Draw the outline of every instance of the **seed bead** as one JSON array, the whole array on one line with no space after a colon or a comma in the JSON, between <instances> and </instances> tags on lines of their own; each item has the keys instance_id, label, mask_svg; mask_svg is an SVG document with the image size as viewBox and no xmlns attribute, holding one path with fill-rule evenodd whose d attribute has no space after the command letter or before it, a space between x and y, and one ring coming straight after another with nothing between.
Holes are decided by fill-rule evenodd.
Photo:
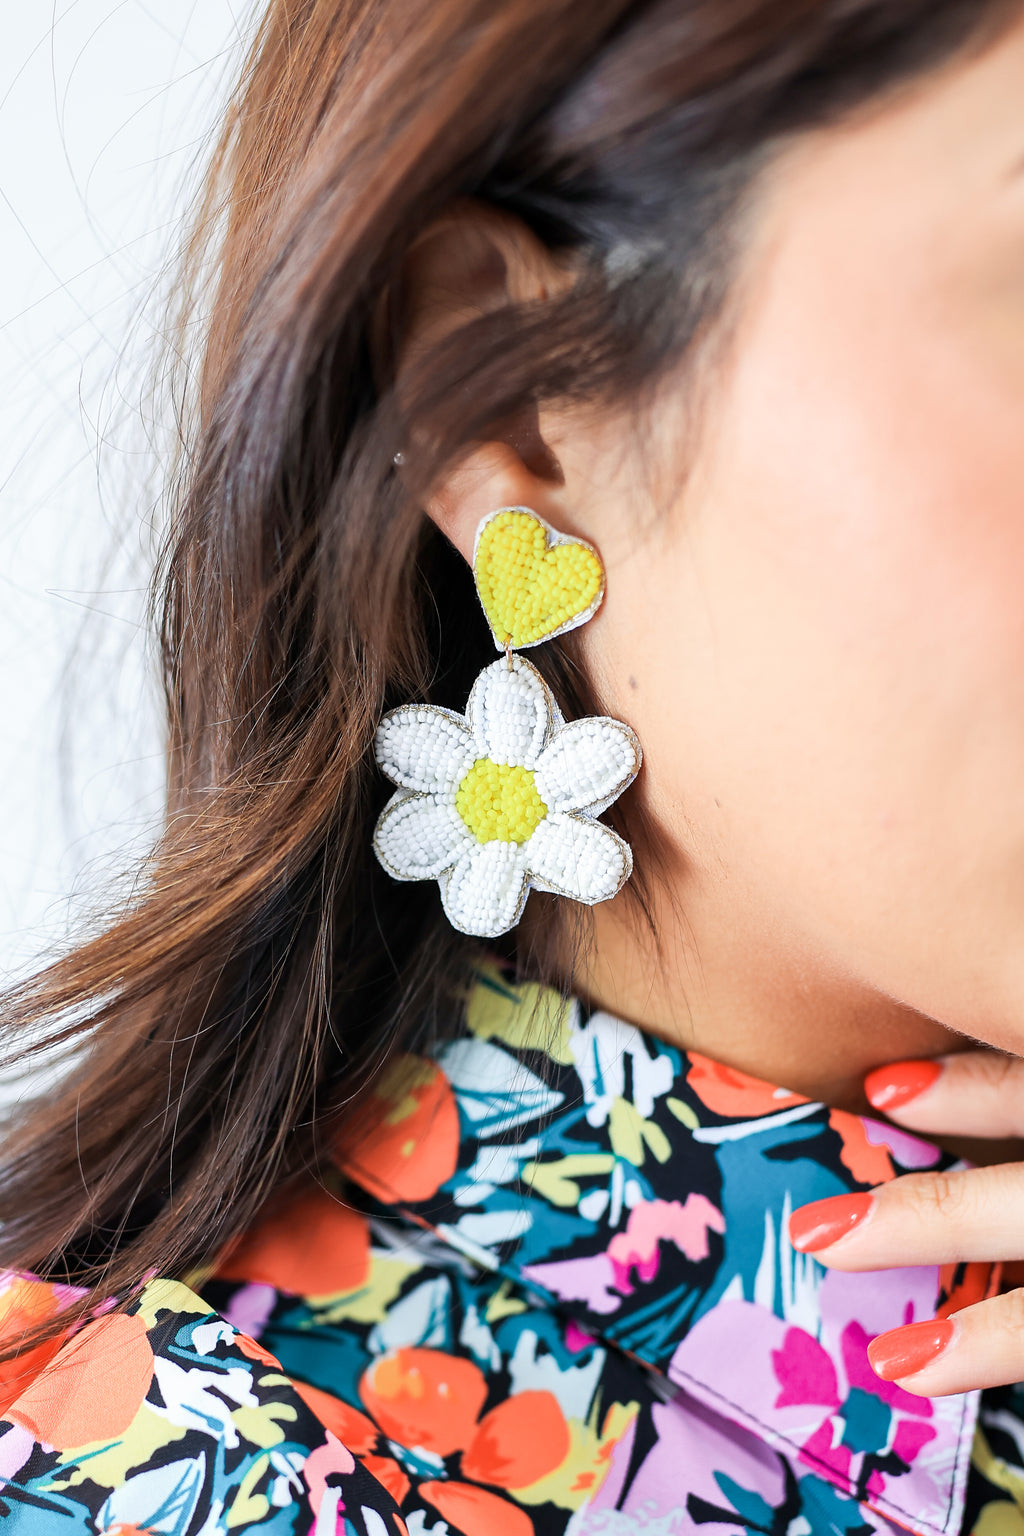
<instances>
[{"instance_id":1,"label":"seed bead","mask_svg":"<svg viewBox=\"0 0 1024 1536\"><path fill-rule=\"evenodd\" d=\"M480 843L498 841L504 844L520 844L527 841L549 811L537 791L533 772L521 765L497 763L488 757L476 761L463 778L456 793L455 806L460 817Z\"/></svg>"}]
</instances>

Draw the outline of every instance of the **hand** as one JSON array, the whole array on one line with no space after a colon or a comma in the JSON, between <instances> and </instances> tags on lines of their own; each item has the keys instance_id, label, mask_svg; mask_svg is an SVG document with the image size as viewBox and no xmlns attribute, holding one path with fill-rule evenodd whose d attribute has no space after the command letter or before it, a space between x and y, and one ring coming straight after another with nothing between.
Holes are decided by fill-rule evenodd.
<instances>
[{"instance_id":1,"label":"hand","mask_svg":"<svg viewBox=\"0 0 1024 1536\"><path fill-rule=\"evenodd\" d=\"M790 1235L795 1247L834 1269L856 1271L971 1261L1024 1261L1024 1161L954 1172L906 1175L869 1193L835 1197L800 1208L791 1219ZM1024 1381L1024 1289L1012 1289L959 1311L950 1318L915 1323L880 1336L869 1347L869 1359L876 1374L919 1395L934 1396ZM980 1050L930 1061L902 1062L870 1074L864 1086L870 1103L895 1123L914 1132L988 1138L1024 1137L1024 1061Z\"/></svg>"}]
</instances>

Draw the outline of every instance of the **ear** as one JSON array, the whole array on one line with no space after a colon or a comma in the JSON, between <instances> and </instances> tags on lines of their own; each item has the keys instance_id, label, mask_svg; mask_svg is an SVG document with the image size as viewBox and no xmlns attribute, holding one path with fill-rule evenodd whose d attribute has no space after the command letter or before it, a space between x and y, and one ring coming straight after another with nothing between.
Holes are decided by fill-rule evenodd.
<instances>
[{"instance_id":1,"label":"ear","mask_svg":"<svg viewBox=\"0 0 1024 1536\"><path fill-rule=\"evenodd\" d=\"M526 226L512 218L468 200L456 204L415 243L404 268L401 314L401 344L397 361L397 393L412 363L451 332L481 314L511 304L543 299L573 281L568 266L560 266ZM503 506L526 505L555 526L564 526L566 510L559 494L564 482L559 463L542 438L536 413L505 425L496 440L477 446L435 489L425 511L470 563L477 528L484 515Z\"/></svg>"}]
</instances>

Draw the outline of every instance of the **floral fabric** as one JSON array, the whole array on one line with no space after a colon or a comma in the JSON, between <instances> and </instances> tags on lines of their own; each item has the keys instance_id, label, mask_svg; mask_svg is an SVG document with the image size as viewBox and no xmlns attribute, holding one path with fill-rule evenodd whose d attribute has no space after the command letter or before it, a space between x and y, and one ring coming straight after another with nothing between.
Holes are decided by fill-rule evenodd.
<instances>
[{"instance_id":1,"label":"floral fabric","mask_svg":"<svg viewBox=\"0 0 1024 1536\"><path fill-rule=\"evenodd\" d=\"M495 971L480 979L461 1026L429 1056L403 1059L379 1087L373 1133L352 1137L336 1189L313 1187L275 1210L225 1258L201 1295L168 1281L151 1281L133 1310L97 1319L45 1360L17 1362L18 1380L0 1381L0 1522L19 1536L55 1531L194 1536L238 1530L322 1536L564 1536L743 1532L798 1536L908 1530L927 1536L1024 1536L1024 1393L1019 1388L926 1401L876 1379L865 1348L878 1331L979 1299L993 1278L983 1266L840 1276L790 1248L786 1222L795 1205L949 1162L933 1147L894 1128L807 1102L532 987L514 989ZM62 1304L56 1289L14 1279L7 1304L28 1314Z\"/></svg>"},{"instance_id":2,"label":"floral fabric","mask_svg":"<svg viewBox=\"0 0 1024 1536\"><path fill-rule=\"evenodd\" d=\"M59 1350L11 1403L7 1392L0 1428L0 1523L4 1532L60 1536L99 1532L112 1536L173 1536L255 1530L270 1536L330 1532L332 1536L404 1536L405 1527L382 1487L328 1428L267 1351L225 1321L189 1289L172 1281L153 1280L126 1313L110 1313L91 1322ZM33 1319L51 1302L52 1288L14 1278L3 1296L6 1326Z\"/></svg>"}]
</instances>

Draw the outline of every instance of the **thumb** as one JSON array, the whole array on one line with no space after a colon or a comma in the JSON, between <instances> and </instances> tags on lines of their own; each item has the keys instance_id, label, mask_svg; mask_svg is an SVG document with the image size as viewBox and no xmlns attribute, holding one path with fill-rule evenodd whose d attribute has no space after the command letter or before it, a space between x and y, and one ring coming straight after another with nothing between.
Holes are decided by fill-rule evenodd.
<instances>
[{"instance_id":1,"label":"thumb","mask_svg":"<svg viewBox=\"0 0 1024 1536\"><path fill-rule=\"evenodd\" d=\"M865 1093L871 1105L899 1125L915 1131L984 1138L1012 1138L1024 1136L1024 1061L986 1048L937 1058L894 1063L870 1073L865 1080Z\"/></svg>"}]
</instances>

